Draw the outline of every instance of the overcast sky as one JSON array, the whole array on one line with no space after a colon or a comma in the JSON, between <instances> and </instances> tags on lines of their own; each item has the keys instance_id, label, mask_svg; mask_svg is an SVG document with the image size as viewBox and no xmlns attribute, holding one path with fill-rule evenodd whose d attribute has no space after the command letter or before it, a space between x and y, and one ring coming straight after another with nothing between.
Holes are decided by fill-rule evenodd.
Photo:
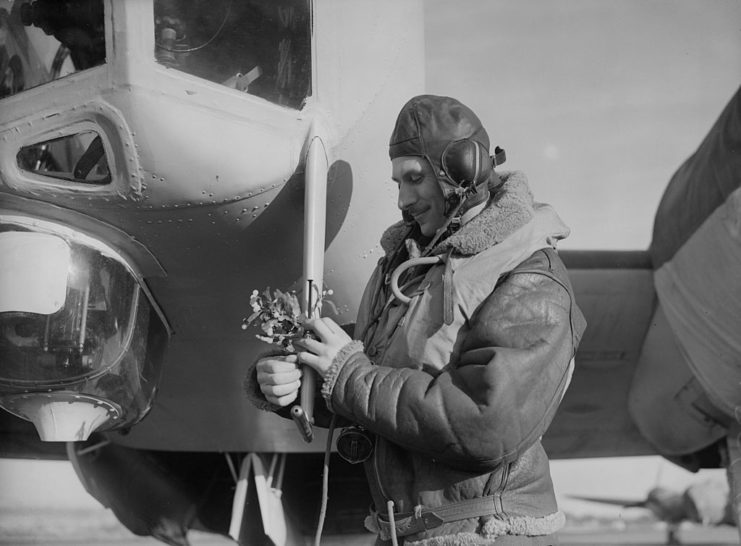
<instances>
[{"instance_id":1,"label":"overcast sky","mask_svg":"<svg viewBox=\"0 0 741 546\"><path fill-rule=\"evenodd\" d=\"M645 249L650 244L653 216L664 188L675 169L693 152L741 82L741 3L737 0L528 0L427 0L426 9L427 92L457 97L478 112L494 143L506 148L508 160L503 169L524 169L530 180L537 200L553 203L573 233L560 247L572 249L601 248Z\"/></svg>"}]
</instances>

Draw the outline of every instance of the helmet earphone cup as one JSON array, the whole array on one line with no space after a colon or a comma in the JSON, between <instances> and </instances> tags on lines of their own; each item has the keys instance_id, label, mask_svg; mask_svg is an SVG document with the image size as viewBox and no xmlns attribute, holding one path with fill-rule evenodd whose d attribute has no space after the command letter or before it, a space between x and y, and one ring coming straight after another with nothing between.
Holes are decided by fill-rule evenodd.
<instances>
[{"instance_id":1,"label":"helmet earphone cup","mask_svg":"<svg viewBox=\"0 0 741 546\"><path fill-rule=\"evenodd\" d=\"M462 139L450 142L443 151L441 159L441 167L444 175L448 178L450 182L459 187L466 188L479 185L488 179L494 166L493 160L489 155L488 149L476 140L468 139Z\"/></svg>"}]
</instances>

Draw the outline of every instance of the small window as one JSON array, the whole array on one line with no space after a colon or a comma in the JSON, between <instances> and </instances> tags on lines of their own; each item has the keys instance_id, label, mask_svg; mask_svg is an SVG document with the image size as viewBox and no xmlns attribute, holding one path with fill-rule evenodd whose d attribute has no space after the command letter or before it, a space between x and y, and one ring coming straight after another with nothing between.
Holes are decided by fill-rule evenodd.
<instances>
[{"instance_id":1,"label":"small window","mask_svg":"<svg viewBox=\"0 0 741 546\"><path fill-rule=\"evenodd\" d=\"M311 93L311 38L309 0L216 0L208 2L196 0L154 0L155 31L155 58L160 64L257 96L278 104L298 109Z\"/></svg>"},{"instance_id":2,"label":"small window","mask_svg":"<svg viewBox=\"0 0 741 546\"><path fill-rule=\"evenodd\" d=\"M22 0L0 1L0 99L13 95L21 91L35 87L76 72L104 64L106 59L103 0Z\"/></svg>"},{"instance_id":3,"label":"small window","mask_svg":"<svg viewBox=\"0 0 741 546\"><path fill-rule=\"evenodd\" d=\"M91 185L105 185L111 183L111 174L102 139L95 131L85 131L23 147L17 155L17 162L20 169L37 174L54 178L60 180Z\"/></svg>"}]
</instances>

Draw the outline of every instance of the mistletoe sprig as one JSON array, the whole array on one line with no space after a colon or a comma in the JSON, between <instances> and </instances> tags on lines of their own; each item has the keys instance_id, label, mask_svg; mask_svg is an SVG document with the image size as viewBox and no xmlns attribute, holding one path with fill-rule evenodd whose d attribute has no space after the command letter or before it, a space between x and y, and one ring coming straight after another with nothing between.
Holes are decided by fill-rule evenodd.
<instances>
[{"instance_id":1,"label":"mistletoe sprig","mask_svg":"<svg viewBox=\"0 0 741 546\"><path fill-rule=\"evenodd\" d=\"M278 345L291 352L295 352L292 341L306 336L305 330L301 325L306 320L306 316L302 311L297 292L293 290L286 292L276 289L272 293L269 286L261 292L253 290L250 297L251 315L242 321L242 329L246 330L250 325L258 324L263 334L255 335L259 339L267 343ZM322 291L322 302L328 304L336 314L337 310L332 302L323 297L333 293L331 289Z\"/></svg>"}]
</instances>

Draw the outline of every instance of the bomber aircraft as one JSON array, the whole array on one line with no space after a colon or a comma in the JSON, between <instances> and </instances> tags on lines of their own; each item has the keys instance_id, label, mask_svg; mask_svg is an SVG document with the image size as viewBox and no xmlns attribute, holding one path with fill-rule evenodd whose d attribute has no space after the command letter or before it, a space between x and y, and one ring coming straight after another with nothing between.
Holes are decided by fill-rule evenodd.
<instances>
[{"instance_id":1,"label":"bomber aircraft","mask_svg":"<svg viewBox=\"0 0 741 546\"><path fill-rule=\"evenodd\" d=\"M680 491L664 486L654 486L642 500L575 495L567 495L572 498L598 503L622 506L626 508L634 507L648 509L657 520L666 523L666 545L681 544L680 527L683 522L697 523L706 526L735 525L733 514L733 506L727 481L723 479L709 478L692 484Z\"/></svg>"},{"instance_id":2,"label":"bomber aircraft","mask_svg":"<svg viewBox=\"0 0 741 546\"><path fill-rule=\"evenodd\" d=\"M253 409L241 391L246 367L266 346L242 325L254 291L269 287L301 293L305 313L325 312L320 295L331 288L336 321L352 325L362 283L379 257L378 234L398 217L385 156L389 124L405 101L425 88L423 52L422 12L422 1L269 0L0 0L0 408L0 457L69 458L86 490L114 513L129 530L175 545L187 545L189 528L232 536L242 544L291 544L315 532L328 434L311 426L310 384L303 390L298 423ZM660 454L691 469L727 465L733 493L741 489L740 390L741 244L741 95L735 94L697 150L672 177L656 216L653 240L647 251L563 251L589 325L576 359L574 380L543 443L552 458ZM325 532L356 532L367 508L367 491L359 472L331 454Z\"/></svg>"}]
</instances>

